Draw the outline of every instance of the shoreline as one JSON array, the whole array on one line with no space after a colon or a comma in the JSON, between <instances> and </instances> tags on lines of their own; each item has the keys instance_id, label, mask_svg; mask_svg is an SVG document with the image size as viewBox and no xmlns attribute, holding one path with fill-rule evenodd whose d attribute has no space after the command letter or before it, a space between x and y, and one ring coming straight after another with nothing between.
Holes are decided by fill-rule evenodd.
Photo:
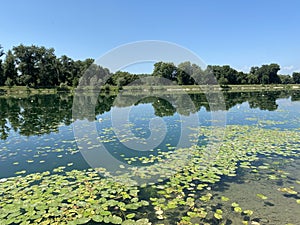
<instances>
[{"instance_id":1,"label":"shoreline","mask_svg":"<svg viewBox=\"0 0 300 225\"><path fill-rule=\"evenodd\" d=\"M300 90L300 84L272 84L268 85L228 85L224 86L214 85L183 85L161 86L126 86L121 89L122 92L132 92L136 93L164 91L169 92L175 92L182 93L180 92L192 93L215 92L220 92L218 91L226 92L230 92L267 91L293 90ZM59 94L57 93L73 94L77 91L80 91L80 89L69 87L62 89L58 87L48 88L30 88L23 86L16 86L12 87L2 86L0 88L0 97L7 97L12 96L17 97L34 95L41 94ZM111 86L109 91L102 90L101 93L106 94L117 94L119 92L116 86ZM100 90L93 87L85 87L82 92L88 91L95 92Z\"/></svg>"}]
</instances>

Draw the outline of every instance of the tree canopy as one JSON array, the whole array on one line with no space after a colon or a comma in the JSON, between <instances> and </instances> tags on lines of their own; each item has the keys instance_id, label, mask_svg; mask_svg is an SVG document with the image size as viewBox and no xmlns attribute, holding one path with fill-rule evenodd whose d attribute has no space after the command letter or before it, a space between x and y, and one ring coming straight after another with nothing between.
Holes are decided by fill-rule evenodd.
<instances>
[{"instance_id":1,"label":"tree canopy","mask_svg":"<svg viewBox=\"0 0 300 225\"><path fill-rule=\"evenodd\" d=\"M63 85L76 87L81 79L81 84L88 85L110 85L120 87L128 85L142 77L153 76L154 78L149 80L149 84L153 83L156 77L164 78L172 83L180 85L205 84L217 84L215 80L212 80L210 75L213 74L220 85L227 85L232 84L236 85L245 84L281 84L295 83L300 84L300 72L294 72L292 76L277 74L280 70L280 66L275 63L260 66L253 66L248 73L236 70L228 65L218 66L220 65L210 65L204 68L190 62L183 62L177 65L171 62L158 62L154 64L154 68L152 74L132 74L128 72L118 71L113 74L107 69L93 63L94 60L89 58L84 60L75 60L65 55L56 57L54 48L39 47L35 45L27 46L21 44L5 52L0 44L0 86L6 85L10 87L15 85L17 86L40 87L57 87Z\"/></svg>"},{"instance_id":2,"label":"tree canopy","mask_svg":"<svg viewBox=\"0 0 300 225\"><path fill-rule=\"evenodd\" d=\"M293 81L294 83L299 84L300 84L300 72L294 72L292 75Z\"/></svg>"}]
</instances>

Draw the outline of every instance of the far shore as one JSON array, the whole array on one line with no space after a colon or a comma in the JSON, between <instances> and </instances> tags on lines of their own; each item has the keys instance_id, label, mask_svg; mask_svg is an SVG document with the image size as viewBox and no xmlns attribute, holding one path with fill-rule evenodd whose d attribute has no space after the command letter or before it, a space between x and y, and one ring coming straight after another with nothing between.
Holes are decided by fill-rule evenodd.
<instances>
[{"instance_id":1,"label":"far shore","mask_svg":"<svg viewBox=\"0 0 300 225\"><path fill-rule=\"evenodd\" d=\"M252 91L250 92L263 91L290 90L300 90L300 84L270 84L266 85L228 85L224 86L216 85L183 85L161 86L126 86L118 91L118 88L114 86L110 86L109 88L101 88L101 93L106 94L116 94L121 91L127 92L135 92L133 93L142 92L155 92L160 91L178 93L184 92L187 93L216 92L220 91L233 92L245 92ZM5 86L0 86L0 97L9 97L7 96L16 97L23 97L32 95L45 94L50 94L67 93L72 94L76 91L99 91L99 88L89 87L85 87L80 89L71 87L65 87L62 89L57 87L41 88L31 88L23 86L15 86L11 87Z\"/></svg>"}]
</instances>

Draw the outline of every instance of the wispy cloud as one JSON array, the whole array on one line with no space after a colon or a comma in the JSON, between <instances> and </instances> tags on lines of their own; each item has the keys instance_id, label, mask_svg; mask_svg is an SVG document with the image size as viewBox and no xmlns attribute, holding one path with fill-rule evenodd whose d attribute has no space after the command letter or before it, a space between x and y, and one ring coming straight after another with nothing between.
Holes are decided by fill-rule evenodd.
<instances>
[{"instance_id":1,"label":"wispy cloud","mask_svg":"<svg viewBox=\"0 0 300 225\"><path fill-rule=\"evenodd\" d=\"M285 70L291 71L292 70L295 68L293 65L288 65L290 66L283 66L282 69Z\"/></svg>"},{"instance_id":2,"label":"wispy cloud","mask_svg":"<svg viewBox=\"0 0 300 225\"><path fill-rule=\"evenodd\" d=\"M287 66L282 66L280 72L278 73L283 74L290 74L290 75L294 72L300 71L300 70L299 66L289 65L285 65Z\"/></svg>"}]
</instances>

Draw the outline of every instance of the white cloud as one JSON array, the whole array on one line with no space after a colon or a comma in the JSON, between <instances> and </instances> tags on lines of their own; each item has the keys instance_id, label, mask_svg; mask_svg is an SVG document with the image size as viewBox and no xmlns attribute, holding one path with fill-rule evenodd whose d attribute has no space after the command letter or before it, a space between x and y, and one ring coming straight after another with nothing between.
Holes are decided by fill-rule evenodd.
<instances>
[{"instance_id":1,"label":"white cloud","mask_svg":"<svg viewBox=\"0 0 300 225\"><path fill-rule=\"evenodd\" d=\"M279 74L287 74L292 75L293 71L294 72L300 71L299 70L298 66L290 65L286 66L282 66L280 71Z\"/></svg>"},{"instance_id":2,"label":"white cloud","mask_svg":"<svg viewBox=\"0 0 300 225\"><path fill-rule=\"evenodd\" d=\"M290 71L294 69L294 66L292 65L288 65L290 66L284 66L283 65L282 70L285 70Z\"/></svg>"}]
</instances>

